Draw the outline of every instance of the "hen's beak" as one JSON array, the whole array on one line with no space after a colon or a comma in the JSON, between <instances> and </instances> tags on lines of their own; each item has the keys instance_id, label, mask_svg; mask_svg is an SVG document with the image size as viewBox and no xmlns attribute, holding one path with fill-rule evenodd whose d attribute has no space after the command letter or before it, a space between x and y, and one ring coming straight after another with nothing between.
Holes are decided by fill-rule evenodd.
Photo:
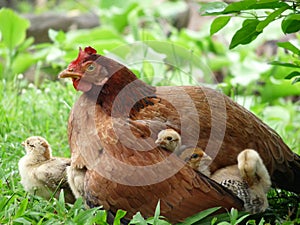
<instances>
[{"instance_id":1,"label":"hen's beak","mask_svg":"<svg viewBox=\"0 0 300 225\"><path fill-rule=\"evenodd\" d=\"M61 72L60 73L58 76L58 78L72 78L77 79L82 77L82 74L77 72L72 71L72 70L67 69L65 70L64 70Z\"/></svg>"}]
</instances>

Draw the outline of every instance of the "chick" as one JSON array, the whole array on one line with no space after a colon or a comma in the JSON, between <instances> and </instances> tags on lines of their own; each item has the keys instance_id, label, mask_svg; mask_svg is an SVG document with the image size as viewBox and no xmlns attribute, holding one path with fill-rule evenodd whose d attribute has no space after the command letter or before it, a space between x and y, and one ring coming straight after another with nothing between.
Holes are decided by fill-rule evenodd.
<instances>
[{"instance_id":1,"label":"chick","mask_svg":"<svg viewBox=\"0 0 300 225\"><path fill-rule=\"evenodd\" d=\"M271 179L269 174L261 158L258 153L254 150L250 149L246 149L240 153L237 158L238 164L238 168L242 179L247 183L249 187L250 197L250 205L252 206L251 211L258 212L266 211L265 210L268 206L268 202L266 194L267 194L271 187Z\"/></svg>"},{"instance_id":2,"label":"chick","mask_svg":"<svg viewBox=\"0 0 300 225\"><path fill-rule=\"evenodd\" d=\"M83 200L85 199L84 194L84 180L86 172L86 169L84 168L80 169L75 167L71 165L69 167L68 165L66 169L67 175L67 179L71 189L76 199L82 196Z\"/></svg>"},{"instance_id":3,"label":"chick","mask_svg":"<svg viewBox=\"0 0 300 225\"><path fill-rule=\"evenodd\" d=\"M245 149L238 155L237 160L237 165L228 166L224 168L218 170L210 177L214 180L218 182L232 191L241 199L244 201L244 206L245 210L253 214L265 211L268 206L267 193L271 186L271 180L268 172L261 158L258 153L254 150L250 149Z\"/></svg>"},{"instance_id":4,"label":"chick","mask_svg":"<svg viewBox=\"0 0 300 225\"><path fill-rule=\"evenodd\" d=\"M247 182L250 187L257 185L261 187L261 188L265 193L268 192L271 186L271 181L270 176L261 158L258 153L254 150L250 149L246 149L240 153L237 158L238 162L238 167L240 171L241 175L242 178Z\"/></svg>"},{"instance_id":5,"label":"chick","mask_svg":"<svg viewBox=\"0 0 300 225\"><path fill-rule=\"evenodd\" d=\"M163 148L169 151L177 153L181 159L185 161L190 166L196 170L206 175L206 176L210 176L209 164L213 161L212 160L201 148L188 148L181 145L181 137L178 132L172 129L166 129L159 132L157 140L154 142L157 144L162 148Z\"/></svg>"},{"instance_id":6,"label":"chick","mask_svg":"<svg viewBox=\"0 0 300 225\"><path fill-rule=\"evenodd\" d=\"M164 130L163 130L158 133L158 137L156 141L154 142L162 148L172 152L178 152L181 146L181 137L179 134L179 133L172 129L166 129Z\"/></svg>"},{"instance_id":7,"label":"chick","mask_svg":"<svg viewBox=\"0 0 300 225\"><path fill-rule=\"evenodd\" d=\"M201 148L187 148L183 150L179 156L184 161L195 170L198 171L207 176L210 176L211 174L209 166L212 161L211 157L206 154Z\"/></svg>"},{"instance_id":8,"label":"chick","mask_svg":"<svg viewBox=\"0 0 300 225\"><path fill-rule=\"evenodd\" d=\"M26 191L37 195L47 199L50 199L53 195L57 198L59 195L59 190L63 189L66 201L66 202L73 203L75 199L71 191L67 182L66 172L66 168L70 163L70 159L54 157L52 157L52 152L51 148L49 144L44 138L37 136L33 136L26 139L22 144L25 148L27 154L21 158L18 163L19 171L21 178L21 183Z\"/></svg>"}]
</instances>

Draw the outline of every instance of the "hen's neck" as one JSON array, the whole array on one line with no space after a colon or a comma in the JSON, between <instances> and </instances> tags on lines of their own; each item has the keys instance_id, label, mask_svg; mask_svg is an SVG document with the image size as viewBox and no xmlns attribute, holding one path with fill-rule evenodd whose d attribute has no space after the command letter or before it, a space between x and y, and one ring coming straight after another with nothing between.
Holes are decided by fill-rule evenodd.
<instances>
[{"instance_id":1,"label":"hen's neck","mask_svg":"<svg viewBox=\"0 0 300 225\"><path fill-rule=\"evenodd\" d=\"M98 88L98 94L97 102L108 115L116 117L130 117L136 112L148 105L153 105L151 98L154 98L156 89L140 80L128 69L125 67L113 73L108 80L101 88L100 93Z\"/></svg>"}]
</instances>

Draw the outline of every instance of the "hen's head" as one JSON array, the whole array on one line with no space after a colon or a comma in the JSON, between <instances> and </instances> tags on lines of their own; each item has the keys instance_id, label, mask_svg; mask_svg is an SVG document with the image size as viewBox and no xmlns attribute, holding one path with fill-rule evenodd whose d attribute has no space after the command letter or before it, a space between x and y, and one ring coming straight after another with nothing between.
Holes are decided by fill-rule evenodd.
<instances>
[{"instance_id":1,"label":"hen's head","mask_svg":"<svg viewBox=\"0 0 300 225\"><path fill-rule=\"evenodd\" d=\"M96 50L91 47L87 47L83 50L79 47L79 53L76 59L71 62L66 69L59 74L59 78L72 78L74 88L84 92L88 92L94 85L101 86L106 83L106 82L113 73L119 70L124 66L110 59L105 57L98 54Z\"/></svg>"},{"instance_id":2,"label":"hen's head","mask_svg":"<svg viewBox=\"0 0 300 225\"><path fill-rule=\"evenodd\" d=\"M46 160L51 158L51 148L48 142L43 138L39 136L32 136L28 138L21 144L25 147L26 153L26 154L38 157L39 159L42 155Z\"/></svg>"},{"instance_id":3,"label":"hen's head","mask_svg":"<svg viewBox=\"0 0 300 225\"><path fill-rule=\"evenodd\" d=\"M175 130L171 129L166 129L159 132L157 140L154 142L157 144L161 147L168 150L173 152L180 148L181 146L181 138L179 134Z\"/></svg>"}]
</instances>

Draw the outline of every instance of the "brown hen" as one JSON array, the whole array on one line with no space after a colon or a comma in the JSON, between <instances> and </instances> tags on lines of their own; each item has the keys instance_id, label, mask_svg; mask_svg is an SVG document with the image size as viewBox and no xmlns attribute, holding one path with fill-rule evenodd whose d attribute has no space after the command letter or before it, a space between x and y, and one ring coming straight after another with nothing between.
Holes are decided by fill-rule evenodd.
<instances>
[{"instance_id":1,"label":"brown hen","mask_svg":"<svg viewBox=\"0 0 300 225\"><path fill-rule=\"evenodd\" d=\"M72 77L74 88L84 92L73 107L69 120L69 142L72 152L72 165L80 168L87 167L87 173L85 179L85 195L87 202L90 206L102 205L107 209L114 211L120 208L126 210L129 218L139 210L145 217L153 215L158 199L161 203L161 214L166 217L172 222L177 222L202 210L217 206L242 208L242 202L220 185L183 164L175 155L156 146L155 142L158 132L164 129L171 128L179 132L185 145L199 147L203 149L213 160L211 168L212 172L226 166L236 164L236 158L240 151L247 148L252 148L257 150L261 156L272 178L273 185L282 188L299 193L300 177L300 157L293 153L276 133L250 112L220 93L208 88L197 86L155 87L148 85L139 79L125 66L111 59L100 55L91 46L79 51L77 59L71 62L67 69L59 73L61 78Z\"/></svg>"}]
</instances>

